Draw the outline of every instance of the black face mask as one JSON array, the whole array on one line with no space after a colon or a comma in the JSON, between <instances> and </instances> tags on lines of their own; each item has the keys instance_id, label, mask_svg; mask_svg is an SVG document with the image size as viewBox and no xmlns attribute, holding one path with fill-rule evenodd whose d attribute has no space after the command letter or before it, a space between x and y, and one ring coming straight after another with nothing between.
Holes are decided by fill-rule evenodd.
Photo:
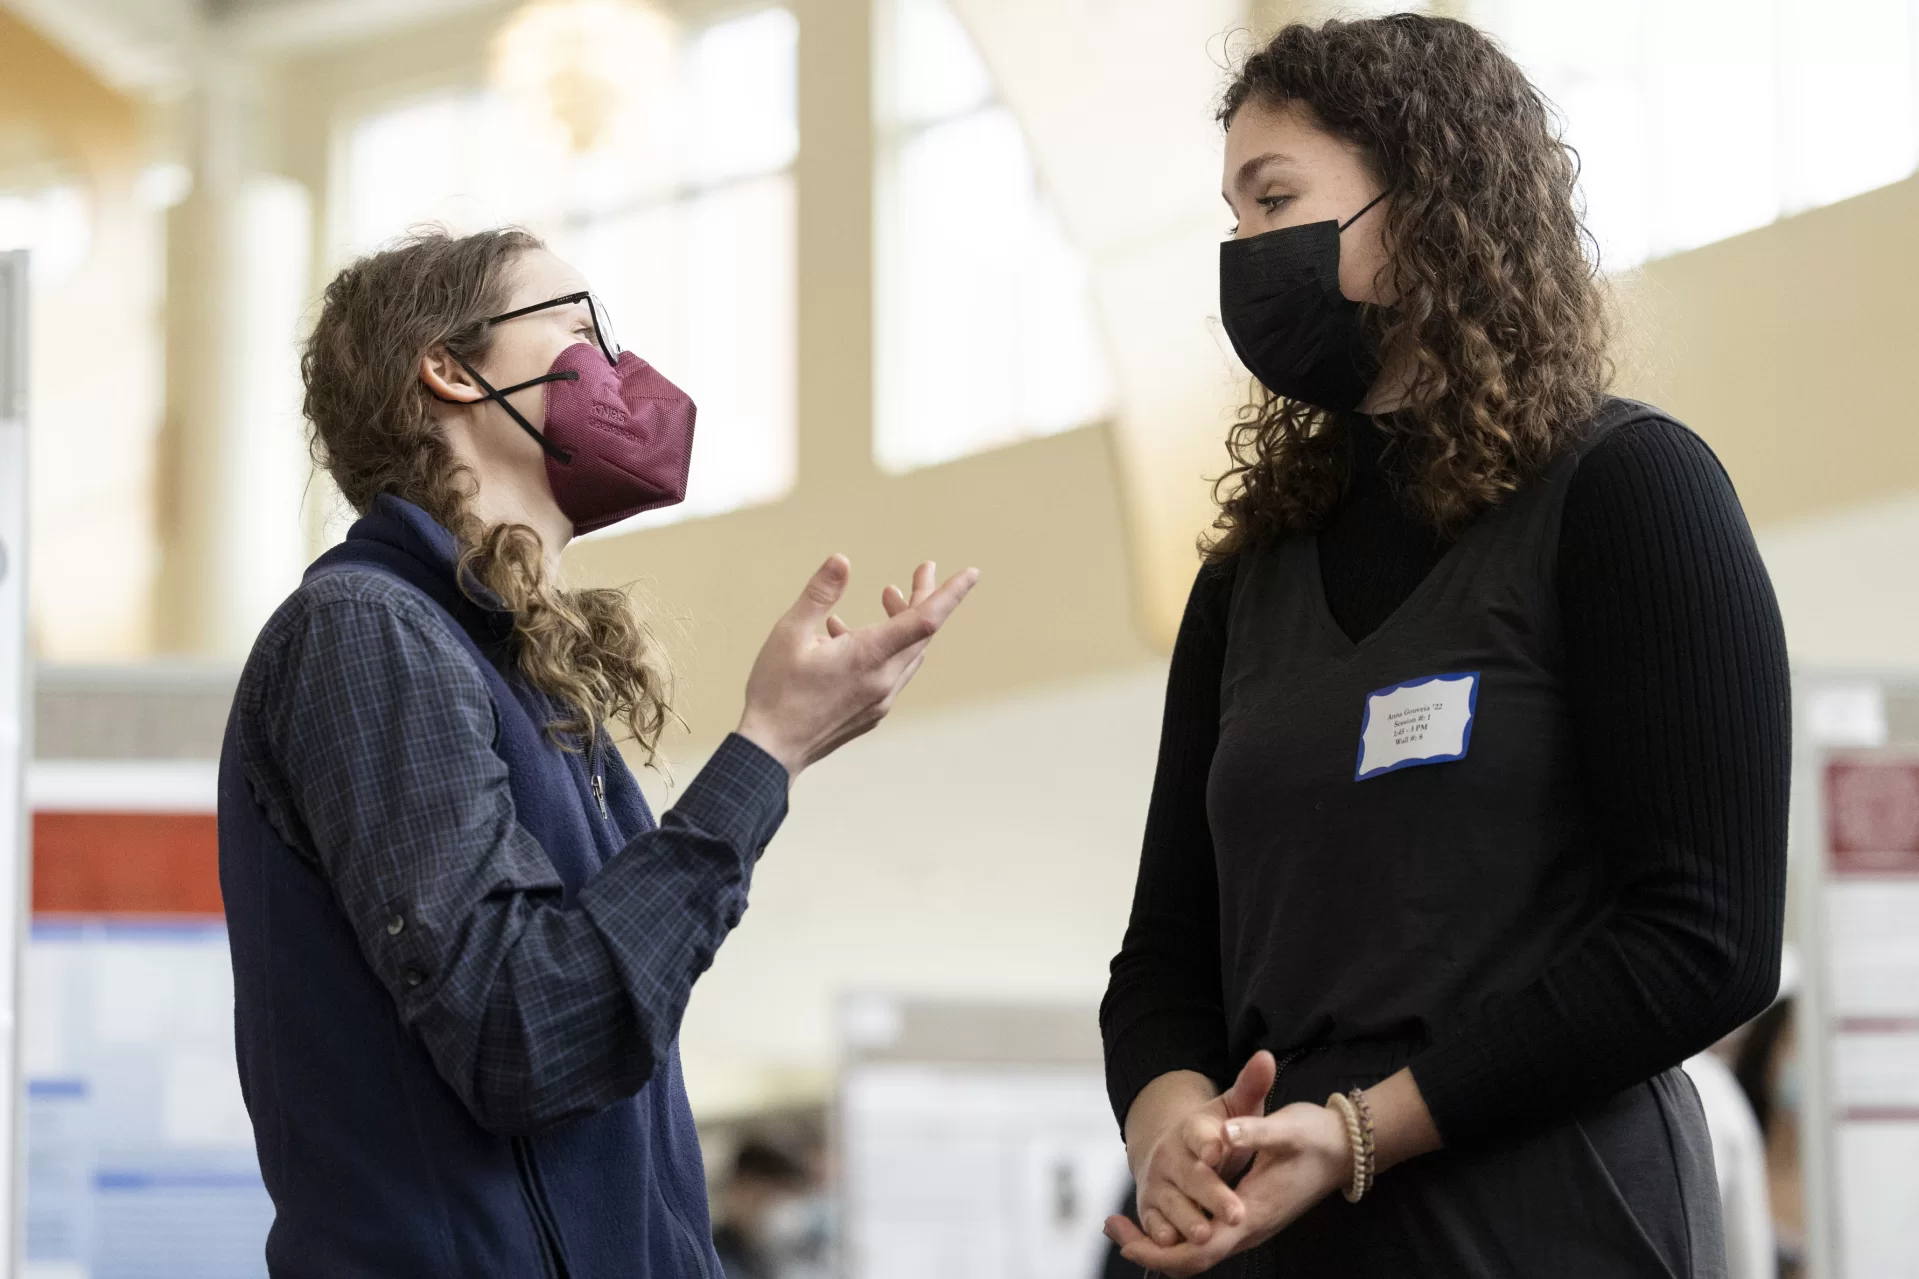
<instances>
[{"instance_id":1,"label":"black face mask","mask_svg":"<svg viewBox=\"0 0 1919 1279\"><path fill-rule=\"evenodd\" d=\"M1346 222L1325 221L1290 227L1222 243L1220 263L1221 321L1242 363L1273 394L1340 413L1358 407L1380 372L1381 360L1376 339L1362 319L1362 305L1345 298L1339 287L1340 235L1388 194L1383 192Z\"/></svg>"}]
</instances>

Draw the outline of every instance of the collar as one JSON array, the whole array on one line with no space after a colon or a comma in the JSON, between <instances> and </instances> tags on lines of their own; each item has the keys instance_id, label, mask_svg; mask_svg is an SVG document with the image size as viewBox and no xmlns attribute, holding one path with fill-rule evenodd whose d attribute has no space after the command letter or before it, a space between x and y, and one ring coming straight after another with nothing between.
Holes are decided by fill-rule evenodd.
<instances>
[{"instance_id":1,"label":"collar","mask_svg":"<svg viewBox=\"0 0 1919 1279\"><path fill-rule=\"evenodd\" d=\"M1340 423L1344 430L1348 443L1349 474L1353 476L1381 474L1391 469L1388 464L1388 454L1393 441L1390 433L1375 417L1354 411L1341 415Z\"/></svg>"},{"instance_id":2,"label":"collar","mask_svg":"<svg viewBox=\"0 0 1919 1279\"><path fill-rule=\"evenodd\" d=\"M363 539L382 543L405 553L449 586L455 584L461 547L454 535L416 504L387 492L377 496L365 515L348 529L347 540ZM493 591L469 575L460 585L460 594L482 612L509 617L511 613Z\"/></svg>"}]
</instances>

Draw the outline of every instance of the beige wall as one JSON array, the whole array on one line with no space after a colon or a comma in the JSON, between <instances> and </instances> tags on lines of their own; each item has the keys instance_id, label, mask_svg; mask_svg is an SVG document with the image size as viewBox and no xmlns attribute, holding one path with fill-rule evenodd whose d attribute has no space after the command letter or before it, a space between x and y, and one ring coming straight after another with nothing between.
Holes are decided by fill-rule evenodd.
<instances>
[{"instance_id":1,"label":"beige wall","mask_svg":"<svg viewBox=\"0 0 1919 1279\"><path fill-rule=\"evenodd\" d=\"M1919 340L1919 237L1919 180L1908 180L1650 265L1622 282L1627 348L1621 383L1629 393L1658 402L1701 432L1723 458L1756 527L1806 517L1919 485L1919 408L1908 382Z\"/></svg>"},{"instance_id":2,"label":"beige wall","mask_svg":"<svg viewBox=\"0 0 1919 1279\"><path fill-rule=\"evenodd\" d=\"M1627 393L1658 403L1700 432L1725 463L1757 532L1784 614L1792 660L1801 668L1868 665L1889 669L1919 668L1919 413L1908 385L1919 325L1911 300L1919 294L1919 179L1908 180L1650 265L1620 282L1623 321L1621 386Z\"/></svg>"},{"instance_id":3,"label":"beige wall","mask_svg":"<svg viewBox=\"0 0 1919 1279\"><path fill-rule=\"evenodd\" d=\"M1759 542L1785 618L1789 651L1799 669L1823 671L1846 667L1919 673L1919 484L1898 493L1847 506L1839 511L1769 524L1759 531Z\"/></svg>"},{"instance_id":4,"label":"beige wall","mask_svg":"<svg viewBox=\"0 0 1919 1279\"><path fill-rule=\"evenodd\" d=\"M0 10L0 135L13 141L0 152L49 146L83 181L91 207L91 249L84 263L63 281L35 280L31 336L32 508L31 539L32 642L39 656L61 660L125 660L149 653L155 542L155 438L158 426L159 220L134 198L144 153L145 121L140 106L108 87L14 16Z\"/></svg>"}]
</instances>

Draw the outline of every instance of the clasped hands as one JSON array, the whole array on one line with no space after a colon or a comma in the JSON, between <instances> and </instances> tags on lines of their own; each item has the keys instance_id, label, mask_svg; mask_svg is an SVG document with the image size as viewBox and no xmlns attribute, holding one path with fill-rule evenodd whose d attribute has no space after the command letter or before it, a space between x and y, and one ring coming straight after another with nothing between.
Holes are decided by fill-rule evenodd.
<instances>
[{"instance_id":1,"label":"clasped hands","mask_svg":"<svg viewBox=\"0 0 1919 1279\"><path fill-rule=\"evenodd\" d=\"M1277 1072L1271 1052L1256 1053L1228 1091L1200 1107L1170 1118L1133 1158L1140 1222L1116 1215L1106 1221L1106 1232L1129 1260L1151 1271L1177 1277L1196 1275L1272 1237L1352 1177L1353 1153L1343 1118L1323 1106L1297 1102L1265 1116L1263 1107Z\"/></svg>"}]
</instances>

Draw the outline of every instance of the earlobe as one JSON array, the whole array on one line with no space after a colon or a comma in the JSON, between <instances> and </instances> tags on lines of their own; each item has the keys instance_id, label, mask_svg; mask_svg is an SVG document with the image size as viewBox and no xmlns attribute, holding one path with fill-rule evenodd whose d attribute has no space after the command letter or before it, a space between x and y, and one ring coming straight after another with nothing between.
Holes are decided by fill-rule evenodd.
<instances>
[{"instance_id":1,"label":"earlobe","mask_svg":"<svg viewBox=\"0 0 1919 1279\"><path fill-rule=\"evenodd\" d=\"M420 376L430 394L443 401L462 403L473 403L485 398L485 392L473 383L472 379L444 347L436 347L421 357Z\"/></svg>"}]
</instances>

